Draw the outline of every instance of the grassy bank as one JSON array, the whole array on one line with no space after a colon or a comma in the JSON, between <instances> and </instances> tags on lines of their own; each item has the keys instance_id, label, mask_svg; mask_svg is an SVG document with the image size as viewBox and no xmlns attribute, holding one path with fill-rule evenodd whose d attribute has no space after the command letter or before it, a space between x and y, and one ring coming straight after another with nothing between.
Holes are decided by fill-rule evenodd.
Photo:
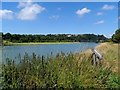
<instances>
[{"instance_id":1,"label":"grassy bank","mask_svg":"<svg viewBox=\"0 0 120 90\"><path fill-rule=\"evenodd\" d=\"M112 43L101 43L101 44L96 47L96 48L98 51L99 52L102 54L104 63L103 64L109 67L110 66L112 66L112 71L118 73L119 69L118 67L120 67L118 65L120 62L119 58L118 55L119 57L118 53L119 49L118 51L119 48L117 47L120 47L120 45Z\"/></svg>"},{"instance_id":2,"label":"grassy bank","mask_svg":"<svg viewBox=\"0 0 120 90\"><path fill-rule=\"evenodd\" d=\"M16 62L8 58L7 60L6 58L7 63L2 65L2 78L3 76L2 85L4 89L12 88L11 89L19 88L23 89L42 88L62 88L60 89L67 88L77 88L82 89L87 88L91 89L95 88L99 89L106 88L118 88L118 86L120 83L118 80L119 78L118 79L117 69L114 70L115 65L117 65L117 55L113 53L117 53L117 45L111 44L111 45L106 43L105 45L104 43L100 45L95 48L102 54L104 58L98 66L95 66L91 64L91 57L92 53L91 50L85 51L87 52L77 53L71 53L66 55L63 53L58 53L55 58L52 56L52 52L50 57L38 56L37 57L35 53L34 52L32 56L30 56L26 53L25 52L24 58L20 59L20 63L18 64L14 63Z\"/></svg>"},{"instance_id":3,"label":"grassy bank","mask_svg":"<svg viewBox=\"0 0 120 90\"><path fill-rule=\"evenodd\" d=\"M7 41L3 41L3 45L5 46L9 46L20 45L35 45L48 44L69 44L80 43L78 42L34 42L22 43L15 43Z\"/></svg>"}]
</instances>

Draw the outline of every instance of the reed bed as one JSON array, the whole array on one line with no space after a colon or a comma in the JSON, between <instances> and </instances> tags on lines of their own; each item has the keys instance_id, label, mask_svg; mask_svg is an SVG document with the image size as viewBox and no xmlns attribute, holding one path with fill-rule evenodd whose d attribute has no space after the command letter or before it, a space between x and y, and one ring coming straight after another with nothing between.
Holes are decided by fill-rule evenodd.
<instances>
[{"instance_id":1,"label":"reed bed","mask_svg":"<svg viewBox=\"0 0 120 90\"><path fill-rule=\"evenodd\" d=\"M29 90L36 89L46 88L51 89L62 89L66 88L82 89L96 89L110 88L108 89L115 88L119 88L120 81L118 80L120 79L116 73L112 71L112 69L113 65L106 66L104 63L104 61L102 61L100 65L96 66L92 65L91 62L91 51L87 51L89 52L76 53L74 54L72 53L66 54L62 52L57 54L54 58L52 54L52 52L50 56L46 57L38 55L38 57L34 52L30 57L26 52L23 58L20 60L20 63L16 63L15 61L8 58L6 59L6 63L3 63L2 66L2 79L1 83L2 85L2 89L31 89Z\"/></svg>"}]
</instances>

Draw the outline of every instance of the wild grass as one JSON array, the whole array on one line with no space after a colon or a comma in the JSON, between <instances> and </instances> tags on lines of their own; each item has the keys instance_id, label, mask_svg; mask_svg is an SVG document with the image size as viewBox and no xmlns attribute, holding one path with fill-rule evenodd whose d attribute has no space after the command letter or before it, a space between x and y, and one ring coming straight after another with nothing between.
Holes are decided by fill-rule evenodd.
<instances>
[{"instance_id":1,"label":"wild grass","mask_svg":"<svg viewBox=\"0 0 120 90\"><path fill-rule=\"evenodd\" d=\"M83 89L91 89L95 88L93 89L114 88L119 88L119 84L120 84L118 75L117 73L112 71L113 64L112 66L111 64L107 66L104 63L107 61L102 61L100 65L96 66L92 65L91 62L91 51L87 51L87 52L72 54L74 53L67 54L61 53L63 52L57 54L56 57L53 57L52 52L51 55L48 57L40 56L39 54L37 57L35 53L33 53L30 57L26 52L23 58L20 60L20 63L16 63L15 61L8 58L6 59L6 63L3 63L2 66L2 88L5 89L28 89L47 88L60 88L62 89L67 88L71 88L78 89L76 88ZM107 56L103 59L105 60Z\"/></svg>"},{"instance_id":2,"label":"wild grass","mask_svg":"<svg viewBox=\"0 0 120 90\"><path fill-rule=\"evenodd\" d=\"M120 61L119 56L120 53L118 52L120 48L120 45L119 44L109 43L103 43L95 48L102 54L104 63L103 62L104 65L110 67L108 66L112 66L112 71L118 73L119 73L118 70L119 72L119 67L118 69Z\"/></svg>"}]
</instances>

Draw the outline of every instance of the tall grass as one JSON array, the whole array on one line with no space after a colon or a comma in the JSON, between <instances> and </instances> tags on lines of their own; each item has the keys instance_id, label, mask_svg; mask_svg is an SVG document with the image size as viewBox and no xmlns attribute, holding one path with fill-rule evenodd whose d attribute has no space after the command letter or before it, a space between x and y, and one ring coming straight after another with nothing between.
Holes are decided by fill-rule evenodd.
<instances>
[{"instance_id":1,"label":"tall grass","mask_svg":"<svg viewBox=\"0 0 120 90\"><path fill-rule=\"evenodd\" d=\"M15 61L8 58L6 59L6 63L3 63L2 66L2 79L1 81L2 89L30 89L49 88L56 88L54 89L61 88L61 89L68 88L75 88L83 89L87 88L91 89L96 88L100 89L107 88L111 89L112 88L120 88L119 86L120 84L120 78L117 71L116 67L118 67L116 62L118 61L117 59L117 55L113 53L117 53L116 44L114 48L110 45L107 46L103 44L101 47L101 45L97 47L97 50L102 54L104 58L103 59L98 66L92 65L91 62L91 56L92 52L89 50L86 52L79 53L73 54L74 53L64 54L63 52L59 53L54 57L53 58L52 52L50 56L46 57L38 55L38 57L34 52L31 56L26 53L25 52L24 58L20 58L20 63L16 63Z\"/></svg>"},{"instance_id":2,"label":"tall grass","mask_svg":"<svg viewBox=\"0 0 120 90\"><path fill-rule=\"evenodd\" d=\"M118 51L120 50L118 50L120 46L119 44L109 43L104 43L100 45L95 48L102 54L104 63L103 64L109 67L110 66L112 66L112 71L116 73L118 73L119 69L118 71L119 67L118 69L119 65L118 63L120 62L119 56L118 53L119 55Z\"/></svg>"},{"instance_id":3,"label":"tall grass","mask_svg":"<svg viewBox=\"0 0 120 90\"><path fill-rule=\"evenodd\" d=\"M118 76L111 71L111 66L109 67L105 67L105 66L101 64L100 66L93 66L91 63L91 54L87 55L85 53L77 54L73 54L71 53L66 55L63 53L57 54L56 57L53 57L52 52L51 55L48 57L40 56L39 54L37 57L35 53L33 53L30 57L26 52L23 59L22 57L19 64L15 63L15 61L8 58L6 59L6 63L4 64L2 64L2 78L3 76L2 83L2 88L5 89L28 89L47 88L62 88L60 89L67 88L77 88L81 89L88 88L90 89L95 88L118 88L118 86L120 83L118 80Z\"/></svg>"}]
</instances>

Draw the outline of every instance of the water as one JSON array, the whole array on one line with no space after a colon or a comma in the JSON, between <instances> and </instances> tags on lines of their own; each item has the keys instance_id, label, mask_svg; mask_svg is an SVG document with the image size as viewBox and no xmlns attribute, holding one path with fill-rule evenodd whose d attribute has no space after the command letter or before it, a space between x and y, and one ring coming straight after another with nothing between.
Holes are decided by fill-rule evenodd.
<instances>
[{"instance_id":1,"label":"water","mask_svg":"<svg viewBox=\"0 0 120 90\"><path fill-rule=\"evenodd\" d=\"M63 53L68 53L72 52L73 53L80 52L86 50L90 48L93 48L99 44L95 43L92 43L82 42L82 43L66 44L51 44L35 45L19 46L4 46L3 49L2 55L3 61L7 58L14 59L14 60L21 55L22 59L25 54L25 52L29 54L30 55L32 55L33 51L36 55L40 55L49 56L51 53L51 51L54 57L57 53L65 52Z\"/></svg>"}]
</instances>

